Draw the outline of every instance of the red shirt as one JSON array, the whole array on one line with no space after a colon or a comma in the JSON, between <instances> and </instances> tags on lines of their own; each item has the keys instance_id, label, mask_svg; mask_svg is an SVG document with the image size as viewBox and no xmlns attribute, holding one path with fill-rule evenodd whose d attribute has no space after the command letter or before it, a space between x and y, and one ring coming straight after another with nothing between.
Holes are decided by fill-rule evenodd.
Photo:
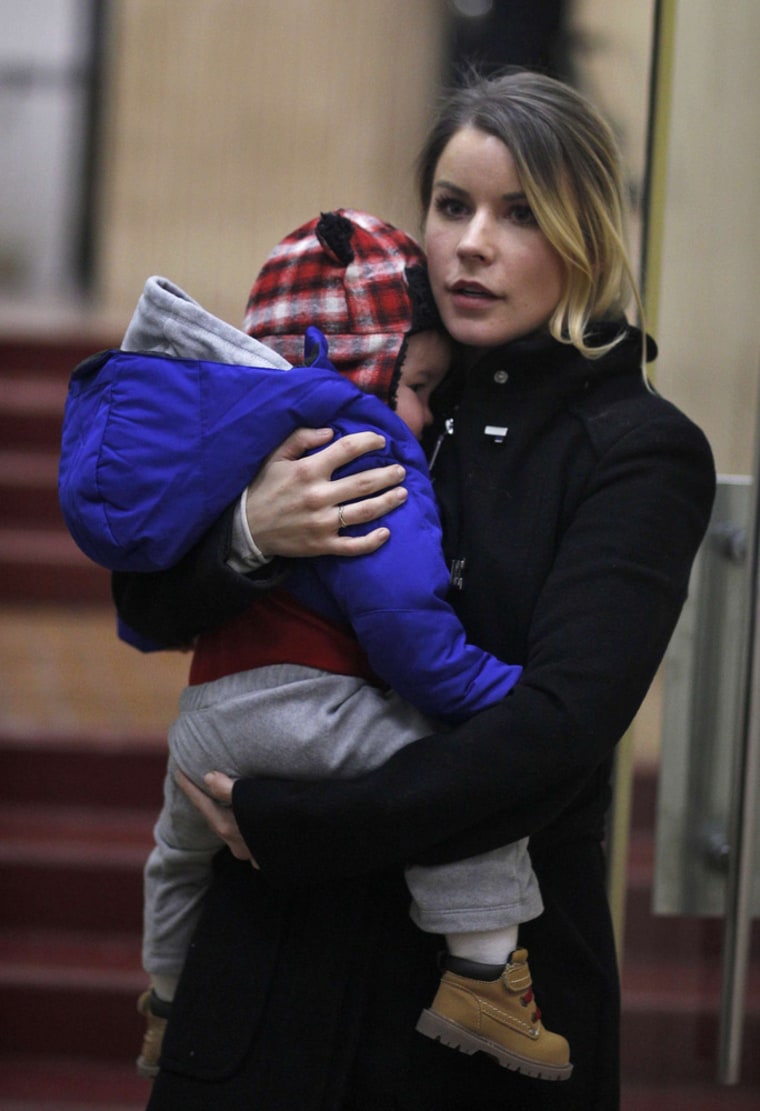
<instances>
[{"instance_id":1,"label":"red shirt","mask_svg":"<svg viewBox=\"0 0 760 1111\"><path fill-rule=\"evenodd\" d=\"M283 590L275 590L268 593L247 610L218 628L202 634L197 641L190 670L189 683L194 685L214 680L223 676L273 664L288 663L304 665L333 673L361 677L377 683L364 653L349 626L332 622L303 606Z\"/></svg>"}]
</instances>

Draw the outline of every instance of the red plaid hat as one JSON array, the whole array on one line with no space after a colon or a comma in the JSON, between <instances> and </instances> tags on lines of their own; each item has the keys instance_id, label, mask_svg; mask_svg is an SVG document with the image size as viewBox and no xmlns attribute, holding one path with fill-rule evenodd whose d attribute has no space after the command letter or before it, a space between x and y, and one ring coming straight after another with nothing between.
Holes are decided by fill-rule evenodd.
<instances>
[{"instance_id":1,"label":"red plaid hat","mask_svg":"<svg viewBox=\"0 0 760 1111\"><path fill-rule=\"evenodd\" d=\"M304 334L310 325L318 327L327 337L332 365L364 391L374 394L393 407L406 337L414 332L443 328L429 285L424 256L418 244L408 234L364 212L340 209L317 217L288 235L274 249L257 278L249 298L243 327L251 336L268 345L294 365L303 365Z\"/></svg>"}]
</instances>

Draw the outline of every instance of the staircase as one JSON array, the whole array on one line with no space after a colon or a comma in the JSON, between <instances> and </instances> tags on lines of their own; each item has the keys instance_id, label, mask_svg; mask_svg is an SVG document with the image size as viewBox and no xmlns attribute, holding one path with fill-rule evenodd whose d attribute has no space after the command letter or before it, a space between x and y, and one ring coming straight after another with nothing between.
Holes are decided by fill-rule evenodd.
<instances>
[{"instance_id":1,"label":"staircase","mask_svg":"<svg viewBox=\"0 0 760 1111\"><path fill-rule=\"evenodd\" d=\"M149 1086L133 1069L144 1021L135 1011L136 998L146 984L140 961L142 868L160 802L165 756L164 733L186 673L186 663L176 657L146 658L118 643L114 634L108 574L81 555L67 533L57 503L57 467L63 409L70 373L83 358L110 344L96 339L41 342L16 339L0 341L0 1111L137 1111L145 1107Z\"/></svg>"},{"instance_id":2,"label":"staircase","mask_svg":"<svg viewBox=\"0 0 760 1111\"><path fill-rule=\"evenodd\" d=\"M57 475L62 417L70 374L80 361L111 343L97 340L34 341L23 338L0 339L0 601L109 603L108 573L96 567L80 552L68 534L58 506Z\"/></svg>"},{"instance_id":3,"label":"staircase","mask_svg":"<svg viewBox=\"0 0 760 1111\"><path fill-rule=\"evenodd\" d=\"M58 511L55 487L61 416L69 373L80 360L108 343L0 342L0 1111L138 1111L145 1106L149 1084L135 1075L133 1062L143 1027L134 1004L145 983L139 960L142 867L160 800L164 761L164 734L186 674L186 659L170 653L146 658L118 643L113 632L107 574L89 563L69 538ZM715 1084L721 929L718 921L653 917L649 911L656 776L640 767L635 778L623 987L624 1111L757 1111L760 1101L760 934L755 930L742 1084L726 1089Z\"/></svg>"},{"instance_id":4,"label":"staircase","mask_svg":"<svg viewBox=\"0 0 760 1111\"><path fill-rule=\"evenodd\" d=\"M146 738L83 739L79 737L6 737L0 738L1 805L0 810L0 1004L0 1109L7 1111L137 1111L145 1106L149 1085L135 1074L133 1061L140 1044L143 1022L135 1011L136 998L145 985L139 955L141 920L141 869L151 841L151 827L159 806L164 760L163 741L151 744Z\"/></svg>"}]
</instances>

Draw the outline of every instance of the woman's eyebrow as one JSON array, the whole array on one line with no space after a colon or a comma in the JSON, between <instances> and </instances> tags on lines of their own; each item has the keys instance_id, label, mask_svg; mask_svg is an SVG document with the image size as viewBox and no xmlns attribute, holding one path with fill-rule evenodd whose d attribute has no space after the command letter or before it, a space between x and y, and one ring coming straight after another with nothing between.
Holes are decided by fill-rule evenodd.
<instances>
[{"instance_id":1,"label":"woman's eyebrow","mask_svg":"<svg viewBox=\"0 0 760 1111\"><path fill-rule=\"evenodd\" d=\"M434 184L434 188L446 190L460 196L469 196L468 191L445 179L439 179ZM501 199L506 202L511 203L518 201L526 201L527 197L524 191L518 190L519 191L505 193Z\"/></svg>"},{"instance_id":2,"label":"woman's eyebrow","mask_svg":"<svg viewBox=\"0 0 760 1111\"><path fill-rule=\"evenodd\" d=\"M434 182L434 187L446 190L464 196L467 191L451 182L444 179L440 179Z\"/></svg>"}]
</instances>

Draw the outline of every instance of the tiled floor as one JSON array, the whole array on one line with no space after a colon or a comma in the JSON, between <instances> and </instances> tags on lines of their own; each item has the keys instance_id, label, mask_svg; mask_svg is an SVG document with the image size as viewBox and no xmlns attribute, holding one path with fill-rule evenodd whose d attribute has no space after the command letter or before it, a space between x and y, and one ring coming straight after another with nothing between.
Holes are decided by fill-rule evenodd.
<instances>
[{"instance_id":1,"label":"tiled floor","mask_svg":"<svg viewBox=\"0 0 760 1111\"><path fill-rule=\"evenodd\" d=\"M190 658L180 653L141 654L118 640L112 614L109 610L62 607L5 607L0 607L0 730L8 735L32 737L36 734L91 737L95 733L106 743L109 736L143 736L149 741L163 738L167 726L174 716L178 695L186 680Z\"/></svg>"}]
</instances>

